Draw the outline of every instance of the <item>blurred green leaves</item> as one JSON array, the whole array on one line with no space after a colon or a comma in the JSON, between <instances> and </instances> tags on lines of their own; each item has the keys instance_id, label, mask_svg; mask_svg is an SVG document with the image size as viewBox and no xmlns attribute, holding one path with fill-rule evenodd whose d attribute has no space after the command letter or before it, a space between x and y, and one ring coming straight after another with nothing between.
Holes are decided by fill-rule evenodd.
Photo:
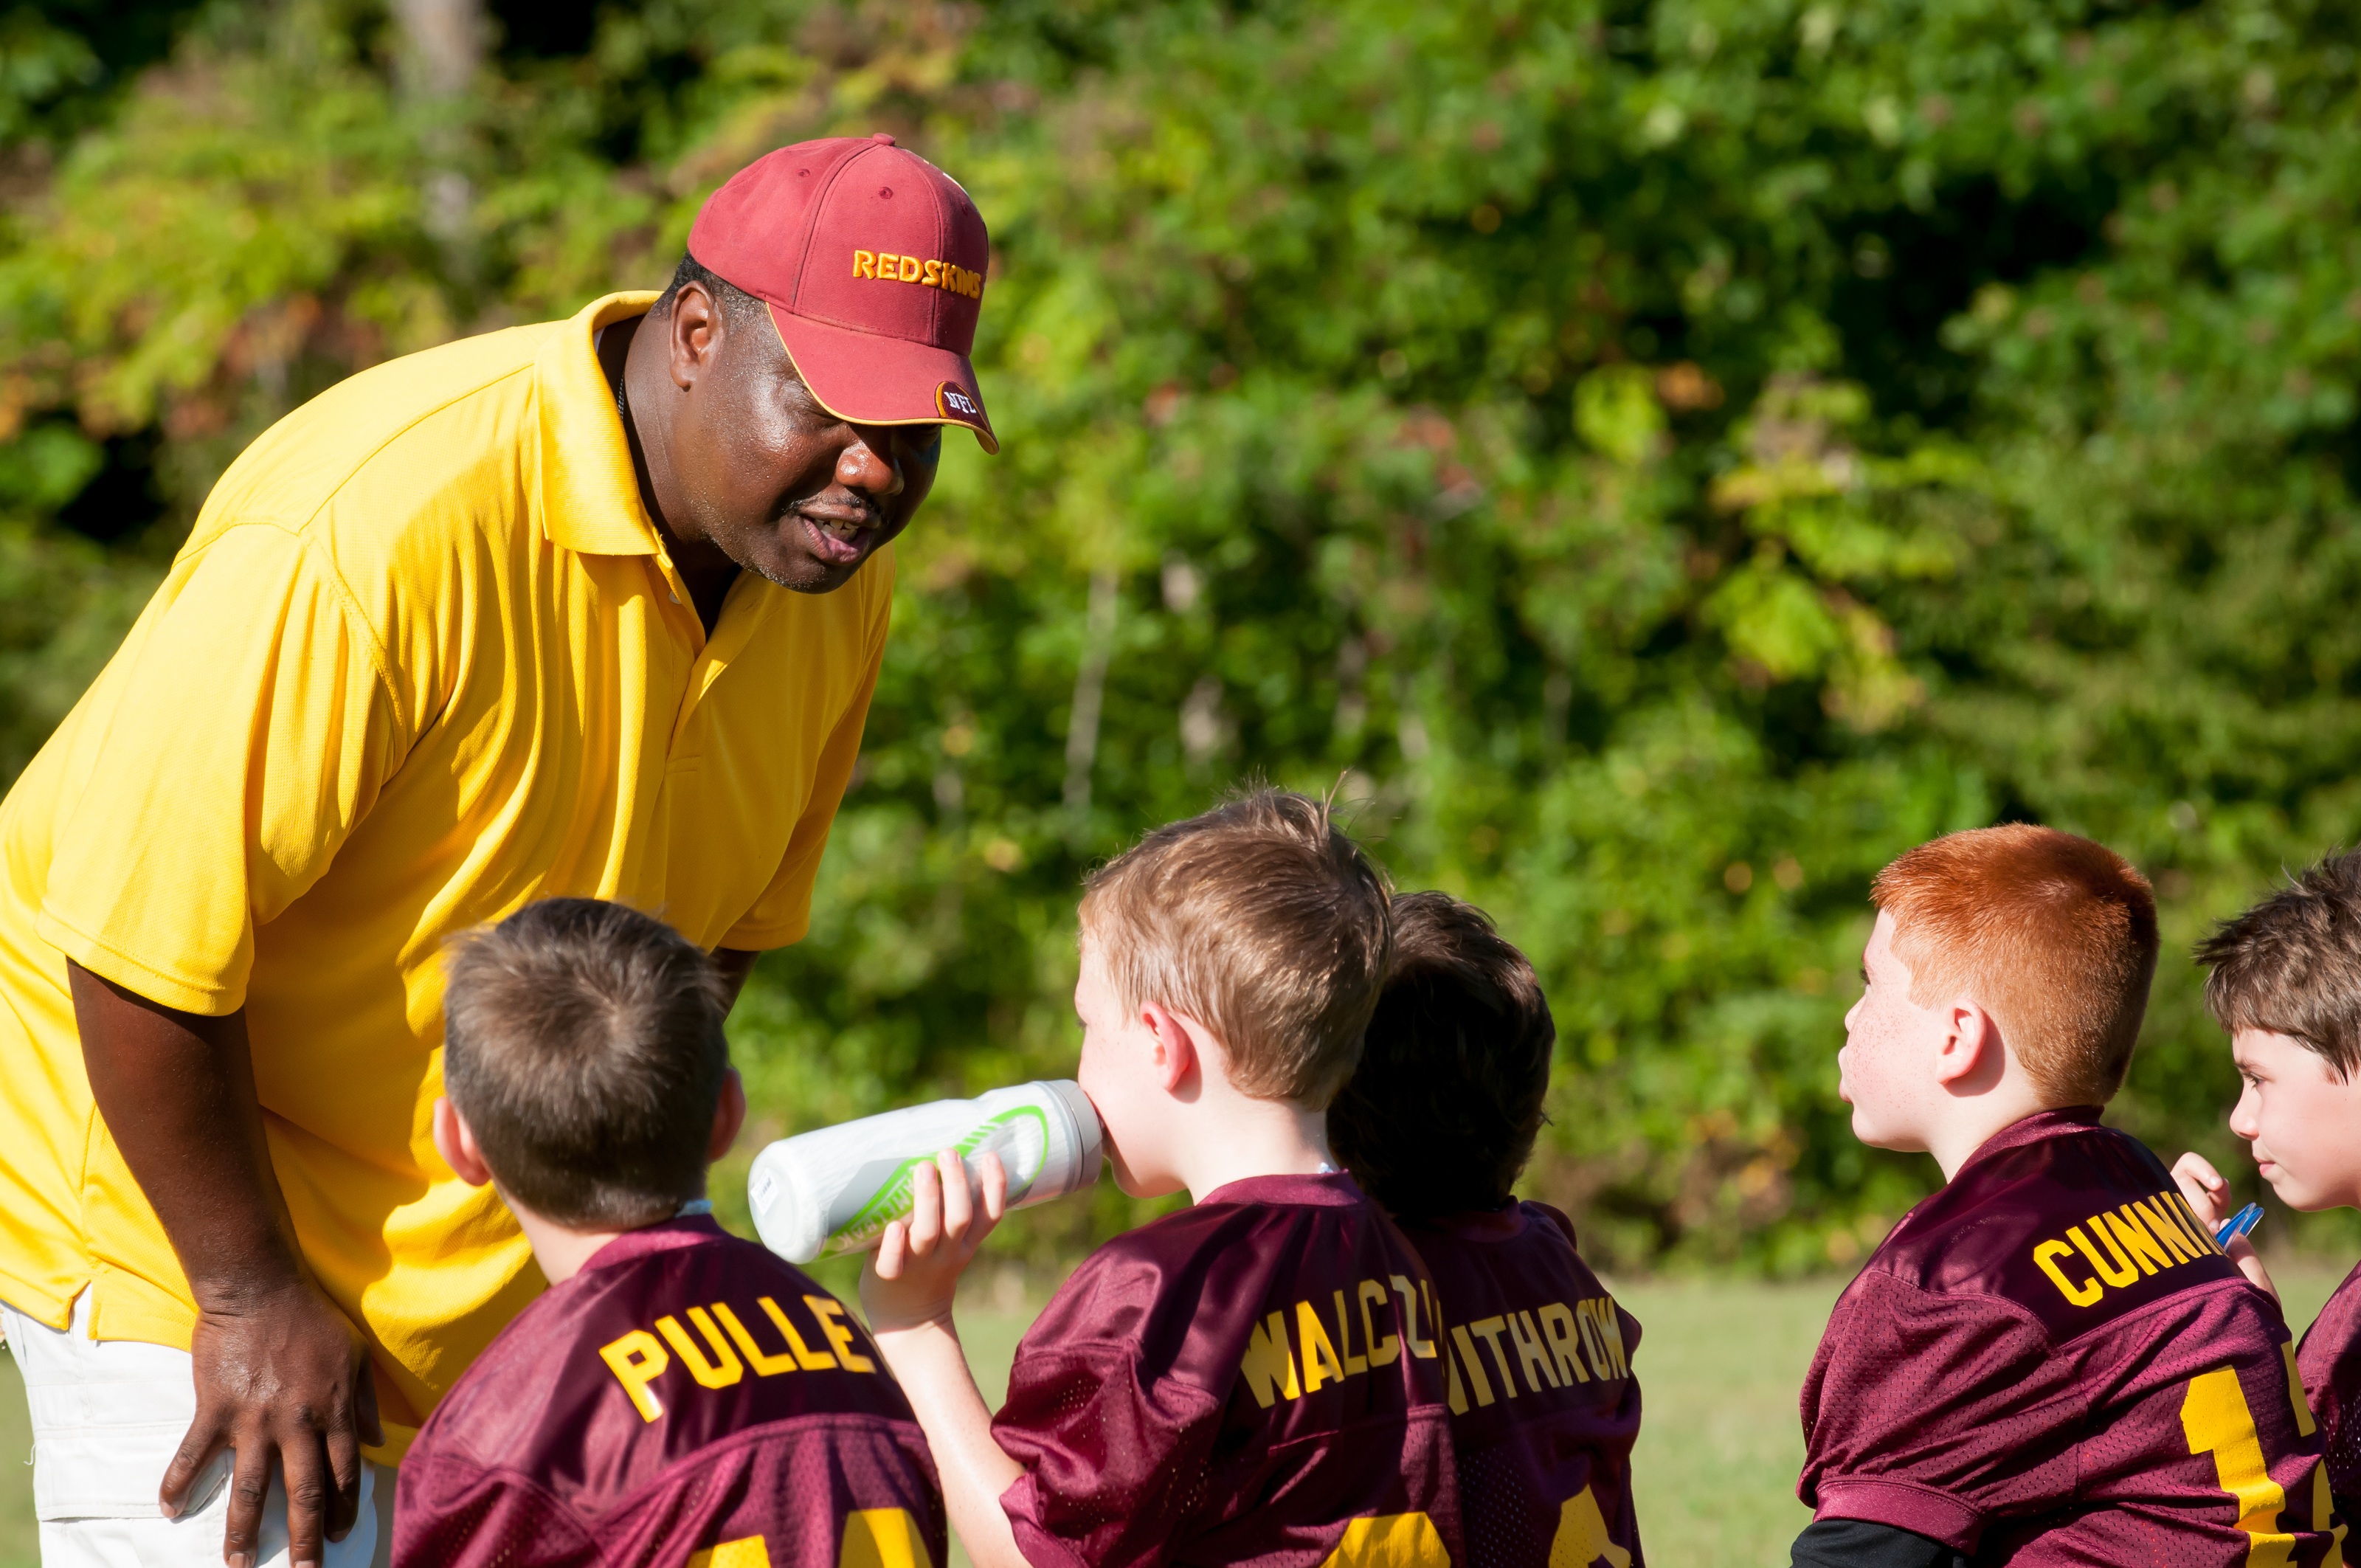
<instances>
[{"instance_id":1,"label":"blurred green leaves","mask_svg":"<svg viewBox=\"0 0 2361 1568\"><path fill-rule=\"evenodd\" d=\"M662 281L701 197L747 159L803 136L888 129L959 175L991 221L996 247L977 356L1004 455L950 444L936 500L906 542L894 642L807 942L765 961L734 1025L763 1133L1071 1067L1072 905L1087 865L1249 774L1344 795L1398 880L1475 897L1542 966L1561 1025L1561 1066L1534 1189L1573 1207L1602 1255L1808 1267L1856 1257L1927 1183L1931 1167L1853 1144L1832 1067L1876 867L1920 838L2013 817L2101 836L2155 875L2171 944L2122 1118L2162 1143L2221 1146L2231 1074L2182 953L2279 868L2351 838L2361 805L2361 516L2353 500L2361 351L2361 26L2344 7L2279 0L2153 7L2026 0L1252 5L846 8L789 0L606 6L577 47L495 49L470 93L428 110L402 88L399 41L368 5L286 1L191 22L171 61L8 195L0 307L0 694L38 734L239 444L335 375L456 333L569 312L598 290ZM143 451L154 531L101 554L88 509ZM1097 1212L1030 1212L1009 1244L1052 1256L1131 1212L1110 1194Z\"/></svg>"}]
</instances>

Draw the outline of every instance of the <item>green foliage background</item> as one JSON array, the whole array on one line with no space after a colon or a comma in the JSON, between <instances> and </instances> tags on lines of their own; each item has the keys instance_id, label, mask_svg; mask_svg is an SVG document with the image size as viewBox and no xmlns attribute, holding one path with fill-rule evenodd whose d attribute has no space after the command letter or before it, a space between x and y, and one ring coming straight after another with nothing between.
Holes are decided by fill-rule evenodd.
<instances>
[{"instance_id":1,"label":"green foliage background","mask_svg":"<svg viewBox=\"0 0 2361 1568\"><path fill-rule=\"evenodd\" d=\"M2156 878L2170 942L2121 1120L2164 1146L2223 1147L2232 1077L2185 950L2280 870L2352 839L2361 801L2361 13L2305 0L2157 5L2024 0L1527 0L836 5L793 0L489 8L493 48L460 91L422 87L395 15L353 0L17 8L0 24L0 763L19 768L111 647L228 456L275 416L354 367L665 277L701 197L749 158L807 135L891 129L969 185L995 238L978 361L1005 455L950 444L938 499L914 532L864 761L826 862L812 938L765 961L733 1027L764 1133L1071 1067L1071 908L1083 868L1246 775L1345 793L1395 878L1481 902L1543 969L1561 1025L1560 1069L1532 1189L1571 1207L1610 1262L1730 1262L1785 1273L1855 1259L1926 1186L1930 1168L1856 1146L1833 1087L1872 872L1911 842L1993 820L2037 819L2104 839ZM1046 1261L1133 1216L1110 1191L1097 1209L1037 1213L1010 1244Z\"/></svg>"}]
</instances>

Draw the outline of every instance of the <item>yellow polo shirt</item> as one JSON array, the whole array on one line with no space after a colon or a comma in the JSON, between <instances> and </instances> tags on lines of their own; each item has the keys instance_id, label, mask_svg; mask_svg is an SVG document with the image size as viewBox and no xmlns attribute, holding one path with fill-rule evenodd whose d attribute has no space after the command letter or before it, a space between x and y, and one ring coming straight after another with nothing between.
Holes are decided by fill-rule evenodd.
<instances>
[{"instance_id":1,"label":"yellow polo shirt","mask_svg":"<svg viewBox=\"0 0 2361 1568\"><path fill-rule=\"evenodd\" d=\"M440 1089L442 954L446 938L548 895L605 896L660 914L701 946L766 949L799 939L828 828L852 767L887 629L894 562L884 551L835 594L803 596L741 574L708 640L640 500L620 420L592 347L598 327L646 311L652 294L606 297L567 321L501 331L398 360L347 379L272 427L220 479L167 579L116 654L0 806L0 1300L60 1329L87 1286L98 1337L188 1345L194 1307L169 1242L93 1107L67 989L67 958L163 1005L212 1015L246 1008L270 1153L309 1266L371 1339L389 1444L374 1457L396 1459L444 1389L543 1284L522 1236L494 1194L459 1182L432 1149L429 1110Z\"/></svg>"}]
</instances>

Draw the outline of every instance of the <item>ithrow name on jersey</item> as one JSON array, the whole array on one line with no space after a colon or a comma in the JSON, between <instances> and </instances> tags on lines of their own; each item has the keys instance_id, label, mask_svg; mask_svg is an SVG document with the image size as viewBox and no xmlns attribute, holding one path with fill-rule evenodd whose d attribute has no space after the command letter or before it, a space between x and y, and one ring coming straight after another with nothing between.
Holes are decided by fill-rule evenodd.
<instances>
[{"instance_id":1,"label":"ithrow name on jersey","mask_svg":"<svg viewBox=\"0 0 2361 1568\"><path fill-rule=\"evenodd\" d=\"M826 1349L815 1348L772 1296L757 1297L755 1306L776 1332L781 1349L763 1350L740 1313L725 1301L686 1308L684 1315L704 1343L701 1347L677 1315L666 1314L654 1320L654 1332L636 1328L599 1348L599 1354L647 1423L661 1418L664 1408L651 1386L671 1368L675 1355L698 1386L714 1390L739 1384L750 1365L757 1376L836 1368L857 1374L874 1374L875 1361L859 1352L841 1304L829 1297L807 1295L802 1298Z\"/></svg>"},{"instance_id":2,"label":"ithrow name on jersey","mask_svg":"<svg viewBox=\"0 0 2361 1568\"><path fill-rule=\"evenodd\" d=\"M2223 1253L2179 1192L2167 1190L2100 1212L2066 1230L2064 1236L2043 1239L2032 1248L2032 1260L2070 1305L2081 1309L2100 1303L2108 1289L2125 1289L2148 1276Z\"/></svg>"},{"instance_id":3,"label":"ithrow name on jersey","mask_svg":"<svg viewBox=\"0 0 2361 1568\"><path fill-rule=\"evenodd\" d=\"M1491 1405L1499 1398L1517 1398L1521 1394L1628 1378L1631 1372L1612 1297L1603 1295L1567 1303L1554 1301L1449 1326L1448 1337L1457 1354L1447 1361L1446 1403L1455 1415L1466 1413L1472 1390L1476 1409ZM1501 1389L1498 1395L1475 1346L1479 1339L1488 1347ZM1521 1391L1516 1369L1522 1369L1526 1387Z\"/></svg>"}]
</instances>

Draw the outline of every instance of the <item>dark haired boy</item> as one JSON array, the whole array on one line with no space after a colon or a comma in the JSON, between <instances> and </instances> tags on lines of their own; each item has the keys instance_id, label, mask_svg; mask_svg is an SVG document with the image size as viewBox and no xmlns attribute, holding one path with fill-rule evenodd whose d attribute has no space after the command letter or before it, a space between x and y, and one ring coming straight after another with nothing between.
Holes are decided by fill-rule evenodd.
<instances>
[{"instance_id":1,"label":"dark haired boy","mask_svg":"<svg viewBox=\"0 0 2361 1568\"><path fill-rule=\"evenodd\" d=\"M1901 1219L1838 1301L1801 1395L1806 1460L1797 1491L1816 1517L1793 1547L1794 1563L1817 1568L1958 1568L1961 1565L2170 1564L2174 1568L2324 1568L2337 1551L2318 1436L2302 1404L2278 1304L2221 1252L2147 1147L2100 1120L2130 1064L2159 946L2153 895L2144 877L2103 846L2048 828L2019 824L1953 834L1911 850L1879 873L1871 892L1878 914L1863 952L1864 992L1847 1015L1839 1080L1858 1137L1872 1146L1932 1154L1946 1184Z\"/></svg>"},{"instance_id":2,"label":"dark haired boy","mask_svg":"<svg viewBox=\"0 0 2361 1568\"><path fill-rule=\"evenodd\" d=\"M1149 1568L1168 1563L1265 1568L1445 1568L1466 1563L1427 1273L1394 1226L1331 1161L1323 1113L1352 1068L1388 962L1388 897L1379 874L1316 801L1267 789L1154 833L1092 877L1082 908L1080 1081L1101 1114L1119 1186L1138 1198L1188 1190L1196 1205L1115 1238L1082 1263L1025 1336L996 1420L976 1393L951 1317L956 1279L1000 1211L1005 1175L988 1161L980 1205L953 1154L920 1169L912 1219L890 1226L862 1286L873 1325L932 1443L958 1532L980 1568Z\"/></svg>"},{"instance_id":3,"label":"dark haired boy","mask_svg":"<svg viewBox=\"0 0 2361 1568\"><path fill-rule=\"evenodd\" d=\"M555 898L533 905L456 948L445 995L445 1096L434 1107L434 1146L463 1179L494 1184L523 1228L551 1288L511 1322L442 1399L401 1467L392 1556L397 1565L526 1568L555 1564L766 1568L775 1563L942 1564L946 1526L932 1462L908 1407L840 1303L788 1263L722 1232L705 1212L706 1166L732 1142L746 1109L721 1031L726 1000L706 955L664 924L614 903Z\"/></svg>"},{"instance_id":4,"label":"dark haired boy","mask_svg":"<svg viewBox=\"0 0 2361 1568\"><path fill-rule=\"evenodd\" d=\"M2248 1145L2261 1173L2281 1201L2298 1212L2361 1207L2361 851L2328 857L2218 929L2195 954L2209 969L2205 997L2213 1017L2228 1034L2243 1087L2228 1124ZM2356 1266L2325 1304L2301 1340L2296 1363L2325 1443L2325 1474L2340 1516L2349 1527L2361 1502L2361 1266ZM2201 1220L2217 1225L2234 1205L2226 1183L2206 1160L2189 1153L2174 1168Z\"/></svg>"},{"instance_id":5,"label":"dark haired boy","mask_svg":"<svg viewBox=\"0 0 2361 1568\"><path fill-rule=\"evenodd\" d=\"M1566 1563L1631 1568L1642 1562L1631 1490L1631 1453L1641 1420L1641 1395L1631 1365L1641 1331L1579 1256L1571 1223L1560 1211L1511 1194L1541 1127L1555 1037L1553 1018L1531 965L1477 908L1432 891L1396 900L1393 961L1354 1077L1329 1111L1329 1135L1339 1159L1401 1226L1433 1274L1457 1464L1463 1524L1471 1562L1491 1568L1554 1568Z\"/></svg>"}]
</instances>

